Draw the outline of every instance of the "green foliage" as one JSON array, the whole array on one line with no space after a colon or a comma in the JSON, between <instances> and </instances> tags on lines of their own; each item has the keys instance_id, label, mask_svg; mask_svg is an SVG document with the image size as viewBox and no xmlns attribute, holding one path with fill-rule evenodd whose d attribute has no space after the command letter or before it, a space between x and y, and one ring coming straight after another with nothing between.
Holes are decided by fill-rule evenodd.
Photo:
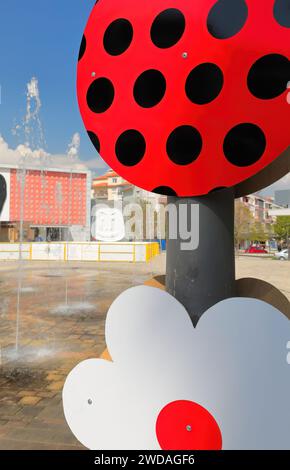
<instances>
[{"instance_id":1,"label":"green foliage","mask_svg":"<svg viewBox=\"0 0 290 470\"><path fill-rule=\"evenodd\" d=\"M265 225L260 222L254 222L256 223L252 226L250 234L249 239L250 240L254 242L266 242L271 236L272 235L270 230L266 229Z\"/></svg>"},{"instance_id":2,"label":"green foliage","mask_svg":"<svg viewBox=\"0 0 290 470\"><path fill-rule=\"evenodd\" d=\"M252 214L249 208L244 205L241 201L236 201L235 206L235 225L234 229L235 233L235 243L238 248L240 242L250 239L250 235L255 222Z\"/></svg>"},{"instance_id":3,"label":"green foliage","mask_svg":"<svg viewBox=\"0 0 290 470\"><path fill-rule=\"evenodd\" d=\"M290 216L278 216L277 219L276 223L274 226L274 231L276 235L279 240L288 238L287 237L287 229L288 227L288 232L290 235Z\"/></svg>"},{"instance_id":4,"label":"green foliage","mask_svg":"<svg viewBox=\"0 0 290 470\"><path fill-rule=\"evenodd\" d=\"M239 246L242 241L248 240L252 242L265 242L273 237L273 227L269 224L266 225L261 222L256 221L250 209L246 206L240 201L236 201L235 206L235 243L237 247Z\"/></svg>"}]
</instances>

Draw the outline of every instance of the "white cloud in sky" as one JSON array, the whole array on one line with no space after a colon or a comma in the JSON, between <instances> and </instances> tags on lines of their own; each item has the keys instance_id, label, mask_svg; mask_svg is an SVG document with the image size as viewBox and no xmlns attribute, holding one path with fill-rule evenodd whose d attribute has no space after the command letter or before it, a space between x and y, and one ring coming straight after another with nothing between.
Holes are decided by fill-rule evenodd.
<instances>
[{"instance_id":1,"label":"white cloud in sky","mask_svg":"<svg viewBox=\"0 0 290 470\"><path fill-rule=\"evenodd\" d=\"M80 134L76 132L73 136L71 141L68 147L68 149L67 153L69 158L73 160L74 160L79 157L78 156L80 147Z\"/></svg>"},{"instance_id":2,"label":"white cloud in sky","mask_svg":"<svg viewBox=\"0 0 290 470\"><path fill-rule=\"evenodd\" d=\"M27 165L43 167L44 166L49 166L58 168L73 169L78 169L80 170L89 169L93 171L107 167L99 156L96 156L96 158L85 161L80 159L79 155L80 143L80 137L79 133L75 133L70 144L69 143L67 154L51 154L40 148L35 150L31 149L27 144L23 144L19 145L15 148L11 148L0 133L0 164L20 165L24 160Z\"/></svg>"}]
</instances>

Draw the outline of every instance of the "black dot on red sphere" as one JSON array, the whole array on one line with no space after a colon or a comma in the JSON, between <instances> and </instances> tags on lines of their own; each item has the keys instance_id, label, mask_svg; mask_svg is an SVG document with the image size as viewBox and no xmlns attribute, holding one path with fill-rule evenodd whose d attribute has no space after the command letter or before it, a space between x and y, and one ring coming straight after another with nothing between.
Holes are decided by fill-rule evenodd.
<instances>
[{"instance_id":1,"label":"black dot on red sphere","mask_svg":"<svg viewBox=\"0 0 290 470\"><path fill-rule=\"evenodd\" d=\"M242 123L232 128L225 137L224 144L224 153L227 160L234 165L240 167L246 167L254 164L260 160L264 153L266 148L266 138L264 133L260 127L254 124L248 123Z\"/></svg>"},{"instance_id":2,"label":"black dot on red sphere","mask_svg":"<svg viewBox=\"0 0 290 470\"><path fill-rule=\"evenodd\" d=\"M79 53L78 60L80 61L84 55L86 50L86 39L85 35L83 35L80 48Z\"/></svg>"},{"instance_id":3,"label":"black dot on red sphere","mask_svg":"<svg viewBox=\"0 0 290 470\"><path fill-rule=\"evenodd\" d=\"M167 141L166 147L168 156L172 162L178 165L187 165L193 163L198 157L201 152L202 148L202 138L198 130L191 126L185 125L177 128L171 133Z\"/></svg>"},{"instance_id":4,"label":"black dot on red sphere","mask_svg":"<svg viewBox=\"0 0 290 470\"><path fill-rule=\"evenodd\" d=\"M116 143L115 150L118 161L122 164L126 166L131 167L136 165L141 162L145 154L146 148L146 142L143 136L138 130L130 129L121 134Z\"/></svg>"},{"instance_id":5,"label":"black dot on red sphere","mask_svg":"<svg viewBox=\"0 0 290 470\"><path fill-rule=\"evenodd\" d=\"M257 98L265 100L276 98L286 91L288 82L290 79L290 62L287 57L279 54L270 54L262 57L254 63L249 72L248 77L248 87L251 93Z\"/></svg>"},{"instance_id":6,"label":"black dot on red sphere","mask_svg":"<svg viewBox=\"0 0 290 470\"><path fill-rule=\"evenodd\" d=\"M97 135L92 131L87 131L89 137L91 141L98 153L100 153L100 141Z\"/></svg>"},{"instance_id":7,"label":"black dot on red sphere","mask_svg":"<svg viewBox=\"0 0 290 470\"><path fill-rule=\"evenodd\" d=\"M150 108L156 105L161 101L165 94L166 90L166 81L163 75L160 71L156 70L148 70L141 74L138 78L135 83L134 90L134 97L136 102L141 106L145 108Z\"/></svg>"},{"instance_id":8,"label":"black dot on red sphere","mask_svg":"<svg viewBox=\"0 0 290 470\"><path fill-rule=\"evenodd\" d=\"M133 28L130 22L126 19L117 19L110 24L105 32L103 41L105 50L109 54L113 56L117 56L122 54L129 48L133 38Z\"/></svg>"},{"instance_id":9,"label":"black dot on red sphere","mask_svg":"<svg viewBox=\"0 0 290 470\"><path fill-rule=\"evenodd\" d=\"M167 186L160 186L152 190L152 192L158 194L168 196L177 196L177 193L171 188Z\"/></svg>"},{"instance_id":10,"label":"black dot on red sphere","mask_svg":"<svg viewBox=\"0 0 290 470\"><path fill-rule=\"evenodd\" d=\"M206 104L212 101L217 98L221 91L223 87L224 80L223 73L220 68L216 65L212 63L205 63L199 65L191 71L187 79L186 84L186 93L191 102L200 105Z\"/></svg>"},{"instance_id":11,"label":"black dot on red sphere","mask_svg":"<svg viewBox=\"0 0 290 470\"><path fill-rule=\"evenodd\" d=\"M276 0L274 6L274 16L277 22L283 27L290 28L290 0Z\"/></svg>"},{"instance_id":12,"label":"black dot on red sphere","mask_svg":"<svg viewBox=\"0 0 290 470\"><path fill-rule=\"evenodd\" d=\"M151 30L151 38L153 43L159 48L165 49L173 46L179 42L182 37L185 30L186 23L185 18L183 14L180 10L174 8L170 8L160 13L155 19L152 25Z\"/></svg>"},{"instance_id":13,"label":"black dot on red sphere","mask_svg":"<svg viewBox=\"0 0 290 470\"><path fill-rule=\"evenodd\" d=\"M218 0L211 9L208 16L207 23L208 30L211 35L217 39L227 39L232 37L241 31L247 20L248 16L248 8L245 0Z\"/></svg>"},{"instance_id":14,"label":"black dot on red sphere","mask_svg":"<svg viewBox=\"0 0 290 470\"><path fill-rule=\"evenodd\" d=\"M88 106L92 112L97 113L103 113L109 109L113 102L115 94L114 87L112 83L109 79L105 78L98 78L91 84L88 90L87 95L87 102Z\"/></svg>"}]
</instances>

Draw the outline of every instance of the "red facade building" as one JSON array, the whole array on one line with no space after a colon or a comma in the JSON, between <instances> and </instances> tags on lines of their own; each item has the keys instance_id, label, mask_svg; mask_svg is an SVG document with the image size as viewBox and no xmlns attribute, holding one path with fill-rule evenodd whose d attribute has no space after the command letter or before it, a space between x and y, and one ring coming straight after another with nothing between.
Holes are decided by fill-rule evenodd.
<instances>
[{"instance_id":1,"label":"red facade building","mask_svg":"<svg viewBox=\"0 0 290 470\"><path fill-rule=\"evenodd\" d=\"M0 173L5 177L7 189L7 198L0 217L2 229L6 226L17 228L22 220L26 230L35 230L42 233L42 238L47 238L47 234L50 229L63 229L63 235L59 233L58 238L70 238L69 232L77 232L77 228L81 231L90 231L90 199L91 177L89 171L82 171L47 168L43 169L29 168L25 169L0 165Z\"/></svg>"}]
</instances>

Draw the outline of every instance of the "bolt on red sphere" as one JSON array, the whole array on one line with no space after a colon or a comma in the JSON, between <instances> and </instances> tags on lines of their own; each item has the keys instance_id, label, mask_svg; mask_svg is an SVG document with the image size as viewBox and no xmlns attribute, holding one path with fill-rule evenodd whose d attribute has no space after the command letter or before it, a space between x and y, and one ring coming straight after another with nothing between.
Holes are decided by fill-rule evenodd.
<instances>
[{"instance_id":1,"label":"bolt on red sphere","mask_svg":"<svg viewBox=\"0 0 290 470\"><path fill-rule=\"evenodd\" d=\"M287 84L290 80L290 25L289 0L197 0L193 3L186 0L175 0L173 9L172 2L140 0L99 0L95 5L86 27L80 50L78 68L78 100L85 126L94 145L108 165L130 182L146 190L181 196L195 196L207 194L217 188L234 186L259 173L285 151L290 144L289 131L290 107L287 101Z\"/></svg>"}]
</instances>

